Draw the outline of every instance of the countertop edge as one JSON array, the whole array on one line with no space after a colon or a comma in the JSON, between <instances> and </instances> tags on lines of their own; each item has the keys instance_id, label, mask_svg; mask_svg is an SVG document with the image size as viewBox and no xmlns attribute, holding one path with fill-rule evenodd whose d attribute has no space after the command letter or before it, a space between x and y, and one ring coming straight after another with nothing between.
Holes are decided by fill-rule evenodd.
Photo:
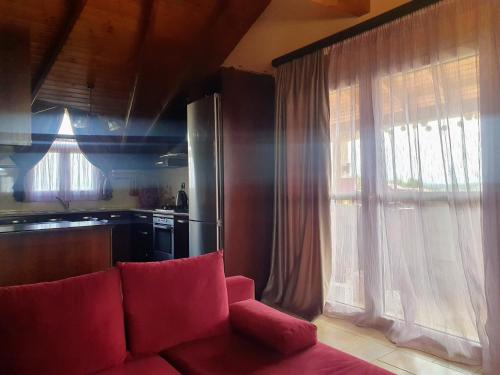
<instances>
[{"instance_id":1,"label":"countertop edge","mask_svg":"<svg viewBox=\"0 0 500 375\"><path fill-rule=\"evenodd\" d=\"M4 234L17 233L37 232L41 232L57 230L72 230L87 229L95 227L112 226L120 224L116 222L104 221L78 221L76 222L66 222L44 223L34 223L18 224L0 225L0 235Z\"/></svg>"}]
</instances>

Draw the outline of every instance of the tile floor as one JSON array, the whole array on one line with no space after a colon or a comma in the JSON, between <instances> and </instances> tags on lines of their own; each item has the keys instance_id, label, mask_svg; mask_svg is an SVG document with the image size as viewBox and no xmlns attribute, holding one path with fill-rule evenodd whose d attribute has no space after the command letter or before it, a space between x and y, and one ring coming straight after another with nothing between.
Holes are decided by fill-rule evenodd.
<instances>
[{"instance_id":1,"label":"tile floor","mask_svg":"<svg viewBox=\"0 0 500 375\"><path fill-rule=\"evenodd\" d=\"M319 341L357 357L361 358L396 374L407 375L412 374L421 375L448 375L481 374L481 367L469 366L447 361L437 357L421 352L409 349L399 348L385 338L383 334L373 329L358 327L348 321L321 316L314 321L318 328L318 335Z\"/></svg>"}]
</instances>

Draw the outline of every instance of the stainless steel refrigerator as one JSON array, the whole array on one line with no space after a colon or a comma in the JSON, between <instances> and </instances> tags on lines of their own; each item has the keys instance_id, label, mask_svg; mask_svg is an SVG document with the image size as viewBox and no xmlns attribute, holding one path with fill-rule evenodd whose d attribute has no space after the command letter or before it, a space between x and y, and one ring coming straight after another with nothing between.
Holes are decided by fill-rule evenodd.
<instances>
[{"instance_id":1,"label":"stainless steel refrigerator","mask_svg":"<svg viewBox=\"0 0 500 375\"><path fill-rule=\"evenodd\" d=\"M187 113L188 127L188 151L189 187L189 255L194 256L203 254L223 248L223 184L222 143L222 130L220 104L220 95L214 94L189 104Z\"/></svg>"}]
</instances>

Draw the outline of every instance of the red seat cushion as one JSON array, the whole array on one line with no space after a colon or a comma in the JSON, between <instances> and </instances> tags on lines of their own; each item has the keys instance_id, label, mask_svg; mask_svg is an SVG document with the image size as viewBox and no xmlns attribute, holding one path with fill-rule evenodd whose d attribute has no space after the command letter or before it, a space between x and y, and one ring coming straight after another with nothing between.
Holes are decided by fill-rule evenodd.
<instances>
[{"instance_id":1,"label":"red seat cushion","mask_svg":"<svg viewBox=\"0 0 500 375\"><path fill-rule=\"evenodd\" d=\"M79 374L90 373L121 364L125 360L126 354L125 336L119 271L111 270L71 278L59 281L27 285L0 288L0 372L7 374Z\"/></svg>"},{"instance_id":2,"label":"red seat cushion","mask_svg":"<svg viewBox=\"0 0 500 375\"><path fill-rule=\"evenodd\" d=\"M184 342L221 334L230 331L227 293L224 274L222 251L193 258L149 263L123 263L119 265L122 277L126 324L130 348L133 354L143 354L155 353Z\"/></svg>"},{"instance_id":3,"label":"red seat cushion","mask_svg":"<svg viewBox=\"0 0 500 375\"><path fill-rule=\"evenodd\" d=\"M314 345L317 341L316 326L311 323L291 316L270 307L256 300L244 300L246 301L237 302L230 305L230 320L233 328L245 335L255 339L260 342L284 354L290 354Z\"/></svg>"},{"instance_id":4,"label":"red seat cushion","mask_svg":"<svg viewBox=\"0 0 500 375\"><path fill-rule=\"evenodd\" d=\"M231 334L184 343L160 354L176 367L181 373L189 375L289 375L329 375L333 374L344 375L389 375L389 372L350 355L319 343L307 349L288 356L267 348L236 334Z\"/></svg>"},{"instance_id":5,"label":"red seat cushion","mask_svg":"<svg viewBox=\"0 0 500 375\"><path fill-rule=\"evenodd\" d=\"M136 375L140 374L149 375L182 375L178 371L162 358L159 356L149 356L130 360L129 360L123 364L97 373L94 375Z\"/></svg>"}]
</instances>

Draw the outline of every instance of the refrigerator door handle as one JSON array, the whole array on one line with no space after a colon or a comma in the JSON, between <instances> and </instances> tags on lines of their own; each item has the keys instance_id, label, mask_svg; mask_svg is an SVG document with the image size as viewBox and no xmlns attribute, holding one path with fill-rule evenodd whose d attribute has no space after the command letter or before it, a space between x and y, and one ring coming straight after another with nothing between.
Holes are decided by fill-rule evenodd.
<instances>
[{"instance_id":1,"label":"refrigerator door handle","mask_svg":"<svg viewBox=\"0 0 500 375\"><path fill-rule=\"evenodd\" d=\"M223 133L221 109L221 99L219 94L214 94L214 101L215 125L215 142L216 172L216 201L217 223L217 248L222 249L224 245L223 227L222 220L224 211L223 196L224 192L223 185Z\"/></svg>"}]
</instances>

